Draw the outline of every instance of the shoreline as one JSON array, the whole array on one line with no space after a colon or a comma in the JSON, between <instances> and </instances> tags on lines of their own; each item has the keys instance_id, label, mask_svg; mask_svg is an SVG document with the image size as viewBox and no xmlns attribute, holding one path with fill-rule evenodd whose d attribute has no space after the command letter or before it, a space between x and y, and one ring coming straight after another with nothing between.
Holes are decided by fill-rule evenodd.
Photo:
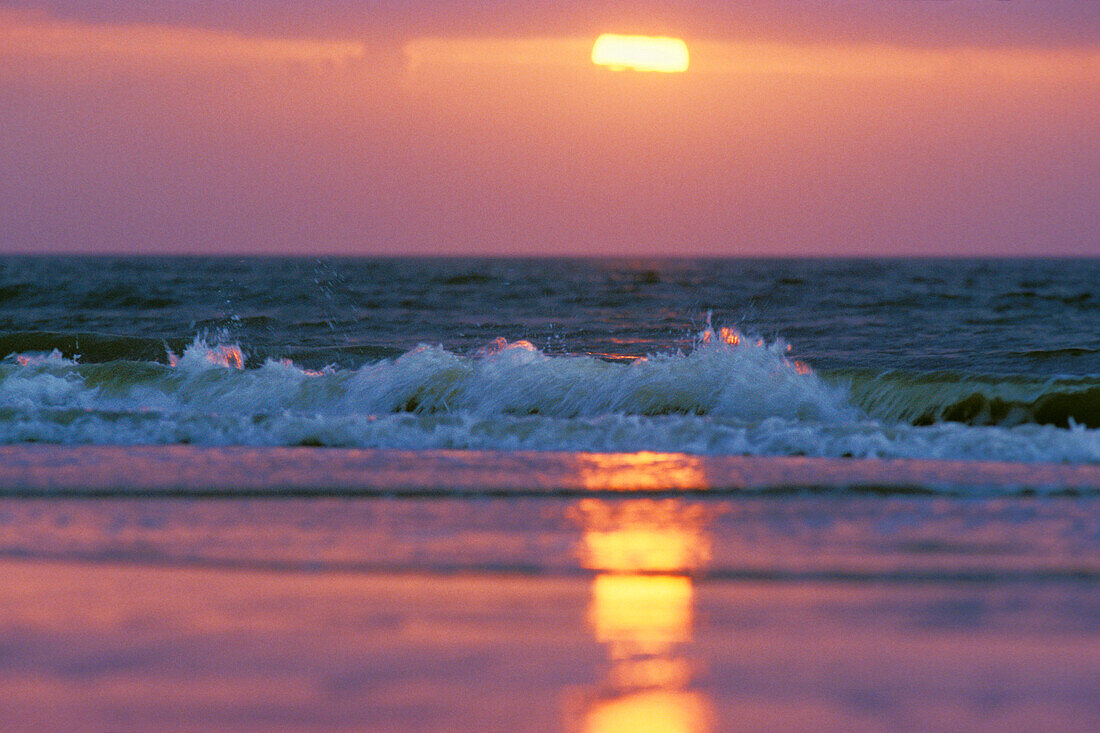
<instances>
[{"instance_id":1,"label":"shoreline","mask_svg":"<svg viewBox=\"0 0 1100 733\"><path fill-rule=\"evenodd\" d=\"M812 493L961 496L1094 494L1100 492L1100 464L1016 463L927 459L889 459L700 455L669 453L612 453L446 450L421 451L344 448L163 445L111 446L33 444L0 446L0 497L96 497L165 496L216 498L343 496L537 496L645 493L722 495L801 492Z\"/></svg>"}]
</instances>

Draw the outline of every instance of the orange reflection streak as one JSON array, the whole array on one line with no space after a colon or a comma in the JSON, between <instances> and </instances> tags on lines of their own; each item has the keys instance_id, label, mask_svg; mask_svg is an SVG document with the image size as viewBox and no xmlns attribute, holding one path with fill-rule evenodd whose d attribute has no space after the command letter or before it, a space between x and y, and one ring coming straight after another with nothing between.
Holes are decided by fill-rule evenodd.
<instances>
[{"instance_id":1,"label":"orange reflection streak","mask_svg":"<svg viewBox=\"0 0 1100 733\"><path fill-rule=\"evenodd\" d=\"M694 591L690 573L706 563L710 552L704 507L688 506L677 500L636 500L617 504L589 498L579 503L575 513L585 530L579 552L583 566L598 571L593 581L588 620L596 640L606 646L611 665L605 684L593 691L584 711L579 729L589 733L656 731L700 732L710 729L708 700L690 688L692 666L683 649L692 640Z\"/></svg>"},{"instance_id":2,"label":"orange reflection streak","mask_svg":"<svg viewBox=\"0 0 1100 733\"><path fill-rule=\"evenodd\" d=\"M592 711L586 720L583 730L587 733L693 733L709 729L710 710L704 697L697 693L663 690L636 693L608 701Z\"/></svg>"},{"instance_id":3,"label":"orange reflection streak","mask_svg":"<svg viewBox=\"0 0 1100 733\"><path fill-rule=\"evenodd\" d=\"M692 617L692 589L690 579L682 576L660 575L601 574L594 580L591 621L597 640L610 646L613 658L627 658L633 655L659 655L673 645L689 642Z\"/></svg>"},{"instance_id":4,"label":"orange reflection streak","mask_svg":"<svg viewBox=\"0 0 1100 733\"><path fill-rule=\"evenodd\" d=\"M244 360L243 353L239 346L233 346L219 346L209 351L206 356L207 360L216 365L223 366L229 368L244 369Z\"/></svg>"},{"instance_id":5,"label":"orange reflection streak","mask_svg":"<svg viewBox=\"0 0 1100 733\"><path fill-rule=\"evenodd\" d=\"M735 328L723 327L716 333L709 325L708 319L708 327L699 335L699 343L704 344L711 344L717 334L720 343L730 346L738 346L743 342L745 337ZM798 360L784 360L784 363L788 364L800 375L805 376L814 374L812 367L805 362ZM755 348L765 348L766 342L762 339L757 339L754 343ZM785 351L789 353L792 349L791 345L785 345Z\"/></svg>"},{"instance_id":6,"label":"orange reflection streak","mask_svg":"<svg viewBox=\"0 0 1100 733\"><path fill-rule=\"evenodd\" d=\"M578 506L585 528L582 548L582 563L586 568L624 572L686 572L699 568L709 560L709 545L704 534L706 515L700 506L685 506L678 500L638 500L616 505L597 499L585 499Z\"/></svg>"},{"instance_id":7,"label":"orange reflection streak","mask_svg":"<svg viewBox=\"0 0 1100 733\"><path fill-rule=\"evenodd\" d=\"M177 60L207 62L314 62L338 64L365 57L365 45L355 42L260 38L192 28L146 25L115 25L83 23L55 20L42 16L0 12L0 55L70 58L83 57L154 60Z\"/></svg>"},{"instance_id":8,"label":"orange reflection streak","mask_svg":"<svg viewBox=\"0 0 1100 733\"><path fill-rule=\"evenodd\" d=\"M288 368L296 369L306 376L311 377L320 377L325 375L325 371L321 370L313 370L305 368L300 368L294 365L293 361L285 358L280 360L281 365Z\"/></svg>"},{"instance_id":9,"label":"orange reflection streak","mask_svg":"<svg viewBox=\"0 0 1100 733\"><path fill-rule=\"evenodd\" d=\"M205 348L202 353L202 357L208 362L216 366L244 370L244 355L240 347L235 345L219 345L212 348ZM181 358L169 350L168 355L169 365L174 368L179 366Z\"/></svg>"},{"instance_id":10,"label":"orange reflection streak","mask_svg":"<svg viewBox=\"0 0 1100 733\"><path fill-rule=\"evenodd\" d=\"M577 468L583 487L595 491L650 490L700 490L708 488L708 483L701 459L697 456L641 452L629 454L585 454L577 457Z\"/></svg>"}]
</instances>

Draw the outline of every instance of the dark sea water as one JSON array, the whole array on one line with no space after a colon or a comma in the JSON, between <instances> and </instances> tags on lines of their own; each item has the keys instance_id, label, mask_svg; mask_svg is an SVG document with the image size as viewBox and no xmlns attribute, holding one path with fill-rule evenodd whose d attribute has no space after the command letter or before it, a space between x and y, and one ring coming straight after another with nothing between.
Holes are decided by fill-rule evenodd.
<instances>
[{"instance_id":1,"label":"dark sea water","mask_svg":"<svg viewBox=\"0 0 1100 733\"><path fill-rule=\"evenodd\" d=\"M970 459L1083 463L1100 463L1100 260L511 260L433 259L13 258L0 261L0 442L352 446L366 448L606 451L652 450L724 455L785 455Z\"/></svg>"}]
</instances>

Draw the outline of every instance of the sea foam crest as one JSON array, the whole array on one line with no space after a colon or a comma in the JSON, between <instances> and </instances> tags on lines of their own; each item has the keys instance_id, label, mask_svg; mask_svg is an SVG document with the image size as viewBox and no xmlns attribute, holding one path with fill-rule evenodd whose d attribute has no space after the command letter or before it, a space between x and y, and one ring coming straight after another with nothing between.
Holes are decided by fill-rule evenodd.
<instances>
[{"instance_id":1,"label":"sea foam crest","mask_svg":"<svg viewBox=\"0 0 1100 733\"><path fill-rule=\"evenodd\" d=\"M785 357L786 344L751 343L746 339L702 338L690 353L653 355L622 365L584 356L548 356L526 341L510 343L500 338L473 357L459 356L440 347L422 346L396 359L364 366L348 381L348 396L361 408L380 413L401 412L467 412L473 414L543 415L561 418L590 417L602 414L634 414L639 415L698 414L756 420L771 416L805 419L847 419L857 414L844 398L843 391L825 385L813 375Z\"/></svg>"},{"instance_id":2,"label":"sea foam crest","mask_svg":"<svg viewBox=\"0 0 1100 733\"><path fill-rule=\"evenodd\" d=\"M528 342L498 339L472 355L460 355L438 346L423 345L395 359L368 364L355 371L301 369L287 361L266 360L259 368L245 369L245 357L239 344L213 344L197 338L180 356L168 351L169 365L127 362L79 365L58 356L15 359L0 377L0 405L11 404L16 391L24 395L17 402L24 407L35 385L53 394L43 404L88 408L226 411L254 413L289 410L334 414L446 413L536 415L568 418L615 414L641 415L694 414L757 420L769 417L841 420L857 415L840 389L827 386L803 366L787 358L783 342L768 344L746 339L726 328L716 333L708 328L689 353L659 354L626 363L613 363L586 356L548 356Z\"/></svg>"},{"instance_id":3,"label":"sea foam crest","mask_svg":"<svg viewBox=\"0 0 1100 733\"><path fill-rule=\"evenodd\" d=\"M306 370L286 360L269 359L248 369L240 345L196 340L168 363L123 361L82 364L55 354L14 355L0 362L0 443L29 441L108 444L189 443L224 445L319 445L414 449L441 448L503 450L632 451L647 450L727 454L950 458L1100 463L1100 430L1032 424L1009 427L941 423L922 427L869 415L851 403L848 385L829 385L806 366L789 358L787 344L748 338L735 330L706 328L688 353L657 354L623 364L584 356L550 356L524 341L496 340L469 356L424 344L394 359L369 363L356 370Z\"/></svg>"},{"instance_id":4,"label":"sea foam crest","mask_svg":"<svg viewBox=\"0 0 1100 733\"><path fill-rule=\"evenodd\" d=\"M203 337L196 337L194 341L186 347L182 356L176 355L171 349L167 349L167 356L169 365L175 368L190 369L204 369L211 366L240 369L244 369L245 355L239 344L227 344L217 343L211 347Z\"/></svg>"}]
</instances>

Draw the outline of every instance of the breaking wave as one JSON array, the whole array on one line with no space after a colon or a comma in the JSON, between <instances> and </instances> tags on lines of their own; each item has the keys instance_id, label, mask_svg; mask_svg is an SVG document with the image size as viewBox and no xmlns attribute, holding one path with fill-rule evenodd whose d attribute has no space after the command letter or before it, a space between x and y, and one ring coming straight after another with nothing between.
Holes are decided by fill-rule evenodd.
<instances>
[{"instance_id":1,"label":"breaking wave","mask_svg":"<svg viewBox=\"0 0 1100 733\"><path fill-rule=\"evenodd\" d=\"M394 358L379 359L357 368L307 369L286 359L266 358L259 362L236 344L195 340L177 353L162 341L160 357L85 363L57 352L17 352L0 363L0 441L110 444L309 445L415 449L468 448L496 450L657 451L720 454L935 458L1100 463L1099 383L1095 380L999 380L947 375L819 375L789 356L785 343L748 339L734 330L706 328L691 351L613 362L585 356L550 356L526 342L498 340L467 356L435 346L422 346ZM151 344L132 345L144 354Z\"/></svg>"}]
</instances>

